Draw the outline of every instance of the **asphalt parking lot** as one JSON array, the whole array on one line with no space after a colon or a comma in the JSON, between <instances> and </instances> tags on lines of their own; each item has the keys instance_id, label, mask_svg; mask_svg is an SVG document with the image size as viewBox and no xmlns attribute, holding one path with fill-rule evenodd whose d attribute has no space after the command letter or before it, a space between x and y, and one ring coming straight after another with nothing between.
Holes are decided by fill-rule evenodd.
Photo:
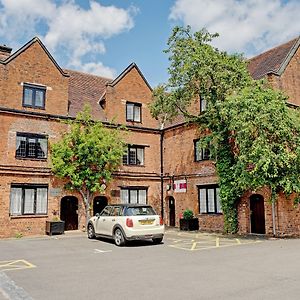
<instances>
[{"instance_id":1,"label":"asphalt parking lot","mask_svg":"<svg viewBox=\"0 0 300 300\"><path fill-rule=\"evenodd\" d=\"M300 239L275 239L227 237L213 234L179 232L175 230L168 230L163 243L157 246L149 242L136 242L120 248L106 240L88 240L84 234L76 233L59 236L0 240L0 299L37 299L142 299L298 299L300 295Z\"/></svg>"}]
</instances>

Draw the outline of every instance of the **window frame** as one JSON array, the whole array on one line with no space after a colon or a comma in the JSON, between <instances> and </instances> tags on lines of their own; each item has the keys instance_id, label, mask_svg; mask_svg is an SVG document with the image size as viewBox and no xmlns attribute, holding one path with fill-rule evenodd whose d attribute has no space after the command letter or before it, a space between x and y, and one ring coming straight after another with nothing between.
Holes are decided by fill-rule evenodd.
<instances>
[{"instance_id":1,"label":"window frame","mask_svg":"<svg viewBox=\"0 0 300 300\"><path fill-rule=\"evenodd\" d=\"M18 132L16 132L16 145L15 158L18 159L24 159L43 160L47 160L48 156L48 135L30 133ZM17 137L21 137L26 138L25 152L25 156L22 156L17 154ZM47 150L45 154L45 157L39 157L38 154L37 143L38 145L38 139L45 139L47 143ZM28 140L31 139L35 139L35 156L30 156L28 155L29 149L28 144L29 144Z\"/></svg>"},{"instance_id":2,"label":"window frame","mask_svg":"<svg viewBox=\"0 0 300 300\"><path fill-rule=\"evenodd\" d=\"M10 197L10 199L9 216L13 217L24 216L47 216L48 214L48 208L49 194L48 196L49 190L49 186L46 184L11 184ZM19 214L13 214L11 211L12 200L11 197L12 188L20 188L21 190L22 195L21 202L21 213ZM46 212L44 213L38 213L36 212L37 204L37 190L40 188L47 189L46 200ZM33 189L34 191L34 196L33 213L24 213L25 203L25 190L27 189Z\"/></svg>"},{"instance_id":3,"label":"window frame","mask_svg":"<svg viewBox=\"0 0 300 300\"><path fill-rule=\"evenodd\" d=\"M46 87L27 83L24 83L23 86L23 91L22 106L25 107L33 108L38 109L45 109L46 95ZM26 104L25 101L25 90L27 89L31 89L32 91L32 104ZM41 91L43 94L43 104L42 106L36 105L36 93L37 91Z\"/></svg>"},{"instance_id":4,"label":"window frame","mask_svg":"<svg viewBox=\"0 0 300 300\"><path fill-rule=\"evenodd\" d=\"M126 121L129 122L142 123L142 105L141 103L131 102L127 101L126 104ZM128 105L132 105L133 107L133 118L131 119L128 118ZM139 121L135 120L135 107L139 107L140 111Z\"/></svg>"},{"instance_id":5,"label":"window frame","mask_svg":"<svg viewBox=\"0 0 300 300\"><path fill-rule=\"evenodd\" d=\"M140 145L136 145L128 144L126 149L127 153L124 153L122 159L122 164L126 166L145 166L145 146ZM138 149L144 150L143 151L143 162L142 164L138 164L137 161L138 161L137 157L138 155L137 153ZM131 163L130 156L130 149L135 149L135 161L136 163ZM124 158L126 154L126 163L124 163Z\"/></svg>"},{"instance_id":6,"label":"window frame","mask_svg":"<svg viewBox=\"0 0 300 300\"><path fill-rule=\"evenodd\" d=\"M223 214L221 206L220 197L219 198L219 205L220 211L218 211L218 207L217 200L218 202L217 195L217 189L219 189L219 185L217 184L211 184L209 185L198 185L198 200L199 214L212 215L221 215ZM201 189L205 189L206 191L206 212L202 212L201 210L200 195L200 191ZM209 211L208 192L209 189L213 189L214 191L214 211Z\"/></svg>"},{"instance_id":7,"label":"window frame","mask_svg":"<svg viewBox=\"0 0 300 300\"><path fill-rule=\"evenodd\" d=\"M194 160L195 162L199 162L209 160L211 159L210 146L209 146L206 148L202 148L198 150L197 143L201 140L199 139L195 139L194 142ZM201 151L201 159L197 159L197 155L199 157L197 154L197 151ZM200 152L199 153L200 155Z\"/></svg>"},{"instance_id":8,"label":"window frame","mask_svg":"<svg viewBox=\"0 0 300 300\"><path fill-rule=\"evenodd\" d=\"M148 187L134 186L130 186L132 187L120 187L120 190L127 190L128 192L128 202L123 204L139 204L148 205ZM137 191L137 202L135 203L131 203L130 200L130 191ZM146 202L144 203L140 203L139 200L139 191L142 191L140 190L145 191L146 195Z\"/></svg>"}]
</instances>

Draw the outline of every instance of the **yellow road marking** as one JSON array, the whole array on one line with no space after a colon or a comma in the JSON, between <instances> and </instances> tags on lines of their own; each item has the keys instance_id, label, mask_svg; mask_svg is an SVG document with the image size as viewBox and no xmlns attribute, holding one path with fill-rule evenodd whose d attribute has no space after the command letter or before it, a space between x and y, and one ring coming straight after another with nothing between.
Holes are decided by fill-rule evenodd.
<instances>
[{"instance_id":1,"label":"yellow road marking","mask_svg":"<svg viewBox=\"0 0 300 300\"><path fill-rule=\"evenodd\" d=\"M24 269L35 268L36 266L32 264L25 260L13 260L9 261L0 261L0 271L6 271L17 270Z\"/></svg>"},{"instance_id":2,"label":"yellow road marking","mask_svg":"<svg viewBox=\"0 0 300 300\"><path fill-rule=\"evenodd\" d=\"M194 250L196 248L197 244L198 243L194 242L193 243L191 250Z\"/></svg>"},{"instance_id":3,"label":"yellow road marking","mask_svg":"<svg viewBox=\"0 0 300 300\"><path fill-rule=\"evenodd\" d=\"M237 244L241 244L241 241L238 239L236 239Z\"/></svg>"},{"instance_id":4,"label":"yellow road marking","mask_svg":"<svg viewBox=\"0 0 300 300\"><path fill-rule=\"evenodd\" d=\"M220 246L219 239L217 236L216 241L216 247L219 247Z\"/></svg>"}]
</instances>

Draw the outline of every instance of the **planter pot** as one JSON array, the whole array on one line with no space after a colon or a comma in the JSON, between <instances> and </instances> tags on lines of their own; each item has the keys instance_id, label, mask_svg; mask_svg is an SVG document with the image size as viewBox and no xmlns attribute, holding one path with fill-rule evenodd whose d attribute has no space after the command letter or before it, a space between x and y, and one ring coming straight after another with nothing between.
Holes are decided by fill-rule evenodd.
<instances>
[{"instance_id":1,"label":"planter pot","mask_svg":"<svg viewBox=\"0 0 300 300\"><path fill-rule=\"evenodd\" d=\"M46 221L46 233L51 236L53 234L63 234L64 232L65 222L63 221Z\"/></svg>"},{"instance_id":2,"label":"planter pot","mask_svg":"<svg viewBox=\"0 0 300 300\"><path fill-rule=\"evenodd\" d=\"M199 222L198 218L194 218L192 219L180 219L180 230L189 231L199 230Z\"/></svg>"}]
</instances>

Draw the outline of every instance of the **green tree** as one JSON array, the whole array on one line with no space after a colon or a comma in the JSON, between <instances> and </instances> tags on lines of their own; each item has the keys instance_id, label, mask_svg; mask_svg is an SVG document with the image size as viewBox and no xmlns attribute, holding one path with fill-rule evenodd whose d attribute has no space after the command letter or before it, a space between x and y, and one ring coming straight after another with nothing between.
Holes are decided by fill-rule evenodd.
<instances>
[{"instance_id":1,"label":"green tree","mask_svg":"<svg viewBox=\"0 0 300 300\"><path fill-rule=\"evenodd\" d=\"M290 110L286 104L286 98L283 94L268 87L267 82L253 81L247 69L247 61L239 54L230 55L215 48L210 43L219 34L211 34L204 29L198 32L192 33L190 28L175 27L171 36L168 41L168 49L164 51L169 54L170 66L168 70L170 77L167 83L159 86L153 91L153 101L150 106L152 115L157 118L163 123L172 119L179 114L183 115L187 121L197 123L202 131L206 133L200 146L212 145L220 187L221 204L224 215L226 232L234 233L237 229L237 215L236 204L245 191L249 189L254 190L267 185L272 191L274 201L278 192L283 191L288 195L294 192L300 192L299 160L300 148L300 125L298 112ZM208 108L204 112L195 114L190 108L194 101L199 101L200 97L206 100Z\"/></svg>"},{"instance_id":2,"label":"green tree","mask_svg":"<svg viewBox=\"0 0 300 300\"><path fill-rule=\"evenodd\" d=\"M51 145L51 150L52 170L56 177L66 180L65 188L69 190L74 190L79 192L83 199L86 217L87 222L90 217L90 208L94 192L103 192L103 183L107 184L112 178L112 172L120 165L122 156L124 152L125 146L122 136L124 136L123 128L106 128L101 122L92 120L89 107L85 107L83 111L77 115L76 119L68 122L69 126L69 130L63 134L62 139Z\"/></svg>"}]
</instances>

